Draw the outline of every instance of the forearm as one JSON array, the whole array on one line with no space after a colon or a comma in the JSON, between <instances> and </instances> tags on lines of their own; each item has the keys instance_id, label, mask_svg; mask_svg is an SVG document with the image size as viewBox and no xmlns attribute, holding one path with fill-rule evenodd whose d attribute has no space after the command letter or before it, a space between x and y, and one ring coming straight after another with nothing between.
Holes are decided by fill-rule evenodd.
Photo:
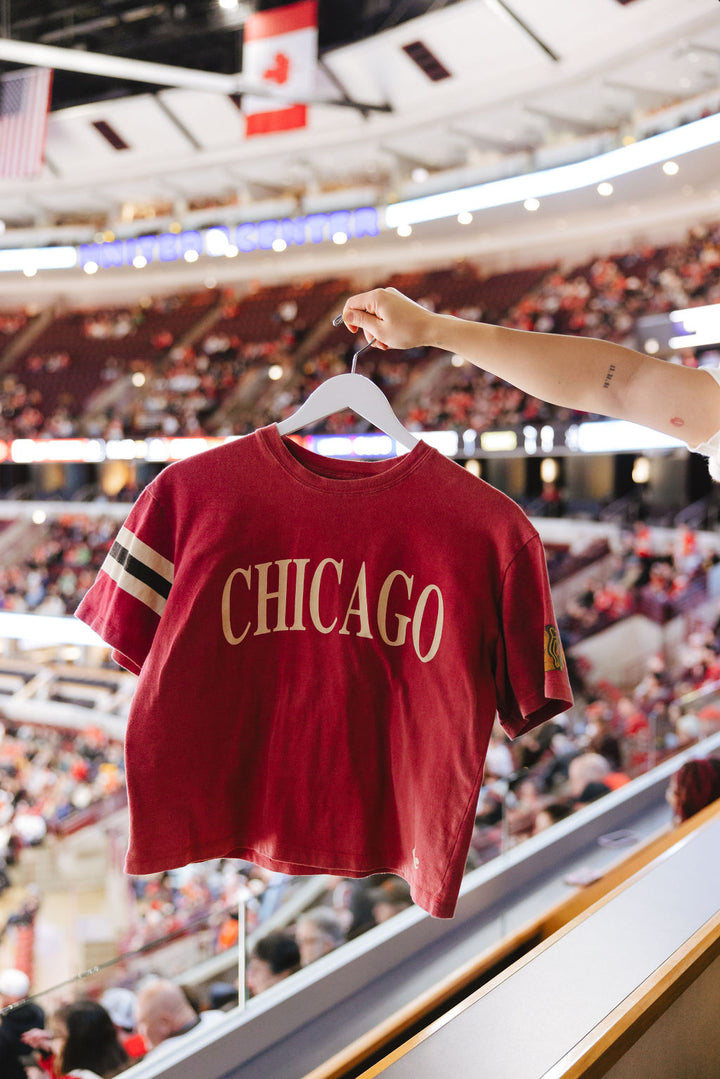
<instances>
[{"instance_id":1,"label":"forearm","mask_svg":"<svg viewBox=\"0 0 720 1079\"><path fill-rule=\"evenodd\" d=\"M460 355L477 366L500 377L535 397L559 406L634 422L686 440L692 445L706 440L720 428L720 388L702 372L673 365L614 343L597 339L538 333L467 321L450 316L432 315L429 343Z\"/></svg>"},{"instance_id":2,"label":"forearm","mask_svg":"<svg viewBox=\"0 0 720 1079\"><path fill-rule=\"evenodd\" d=\"M477 366L503 379L533 396L558 406L625 419L627 411L627 395L634 379L641 370L645 357L621 346L600 340L545 334L480 323L475 323L443 315L432 315L429 344L457 354Z\"/></svg>"},{"instance_id":3,"label":"forearm","mask_svg":"<svg viewBox=\"0 0 720 1079\"><path fill-rule=\"evenodd\" d=\"M469 321L447 315L431 313L393 289L378 289L349 298L345 305L344 320L351 329L362 328L367 339L377 341L377 347L405 349L425 344L453 352L537 398L563 407L632 421L681 438L693 446L708 440L720 429L720 387L713 378L698 370L671 364L618 345L598 339L524 331Z\"/></svg>"}]
</instances>

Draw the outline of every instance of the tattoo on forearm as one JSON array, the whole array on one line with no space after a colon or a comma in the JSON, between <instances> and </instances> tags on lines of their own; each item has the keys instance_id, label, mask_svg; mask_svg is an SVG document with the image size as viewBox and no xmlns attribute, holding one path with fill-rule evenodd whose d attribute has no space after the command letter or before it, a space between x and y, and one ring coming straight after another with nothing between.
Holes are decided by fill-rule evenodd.
<instances>
[{"instance_id":1,"label":"tattoo on forearm","mask_svg":"<svg viewBox=\"0 0 720 1079\"><path fill-rule=\"evenodd\" d=\"M677 427L681 427L685 425L684 419L678 416L673 416L670 421L672 425Z\"/></svg>"},{"instance_id":2,"label":"tattoo on forearm","mask_svg":"<svg viewBox=\"0 0 720 1079\"><path fill-rule=\"evenodd\" d=\"M608 388L616 370L616 366L613 364L611 364L608 370L603 384L603 388Z\"/></svg>"}]
</instances>

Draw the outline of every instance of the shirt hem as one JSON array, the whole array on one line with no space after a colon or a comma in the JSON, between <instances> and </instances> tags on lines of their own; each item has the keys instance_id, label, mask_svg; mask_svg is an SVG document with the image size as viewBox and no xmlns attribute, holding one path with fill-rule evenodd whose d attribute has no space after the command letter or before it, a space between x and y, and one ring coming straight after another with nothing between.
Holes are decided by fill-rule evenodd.
<instances>
[{"instance_id":1,"label":"shirt hem","mask_svg":"<svg viewBox=\"0 0 720 1079\"><path fill-rule=\"evenodd\" d=\"M381 861L355 866L326 862L324 858L312 855L306 856L306 860L279 859L250 847L243 846L230 839L225 843L215 844L210 851L186 851L170 854L165 850L156 858L149 854L143 857L128 854L125 864L125 873L129 875L148 875L215 858L235 858L253 863L265 868L290 875L313 875L324 874L342 876L356 879L380 873L391 873L401 877L409 884L413 901L430 915L437 918L453 918L457 904L457 896L440 899L434 894L420 887L407 877L405 869L397 865L386 864Z\"/></svg>"}]
</instances>

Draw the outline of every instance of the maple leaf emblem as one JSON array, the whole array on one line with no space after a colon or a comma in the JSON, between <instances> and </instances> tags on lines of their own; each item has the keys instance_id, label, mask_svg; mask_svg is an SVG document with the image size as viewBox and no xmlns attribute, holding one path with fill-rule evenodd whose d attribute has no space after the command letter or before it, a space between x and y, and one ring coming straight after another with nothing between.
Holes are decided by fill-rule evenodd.
<instances>
[{"instance_id":1,"label":"maple leaf emblem","mask_svg":"<svg viewBox=\"0 0 720 1079\"><path fill-rule=\"evenodd\" d=\"M263 81L271 81L280 85L284 83L288 80L290 68L290 60L286 53L281 52L277 52L273 59L273 65L263 73Z\"/></svg>"}]
</instances>

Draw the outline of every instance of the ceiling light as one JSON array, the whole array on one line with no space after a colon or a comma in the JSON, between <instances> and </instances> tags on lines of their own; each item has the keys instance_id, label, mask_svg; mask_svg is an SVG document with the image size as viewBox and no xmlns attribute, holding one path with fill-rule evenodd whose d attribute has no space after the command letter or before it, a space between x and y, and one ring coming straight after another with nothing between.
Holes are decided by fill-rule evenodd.
<instances>
[{"instance_id":1,"label":"ceiling light","mask_svg":"<svg viewBox=\"0 0 720 1079\"><path fill-rule=\"evenodd\" d=\"M675 176L679 171L679 166L676 162L671 160L664 163L662 167L664 173L669 176Z\"/></svg>"},{"instance_id":2,"label":"ceiling light","mask_svg":"<svg viewBox=\"0 0 720 1079\"><path fill-rule=\"evenodd\" d=\"M136 268L143 268L147 265L147 261L146 257L141 254L137 254L132 261L132 265Z\"/></svg>"},{"instance_id":3,"label":"ceiling light","mask_svg":"<svg viewBox=\"0 0 720 1079\"><path fill-rule=\"evenodd\" d=\"M30 266L26 266L23 270L24 275L29 278L34 277L37 273L36 267Z\"/></svg>"},{"instance_id":4,"label":"ceiling light","mask_svg":"<svg viewBox=\"0 0 720 1079\"><path fill-rule=\"evenodd\" d=\"M464 225L470 224L472 222L473 218L472 214L468 211L461 211L458 215L457 220L459 224Z\"/></svg>"},{"instance_id":5,"label":"ceiling light","mask_svg":"<svg viewBox=\"0 0 720 1079\"><path fill-rule=\"evenodd\" d=\"M645 341L644 345L644 349L646 353L653 355L659 351L660 345L657 339L653 338L650 338Z\"/></svg>"},{"instance_id":6,"label":"ceiling light","mask_svg":"<svg viewBox=\"0 0 720 1079\"><path fill-rule=\"evenodd\" d=\"M287 242L283 238L279 237L272 241L272 249L277 252L281 252L287 249Z\"/></svg>"},{"instance_id":7,"label":"ceiling light","mask_svg":"<svg viewBox=\"0 0 720 1079\"><path fill-rule=\"evenodd\" d=\"M525 209L530 212L533 212L538 210L540 206L540 202L535 198L527 198L523 204Z\"/></svg>"},{"instance_id":8,"label":"ceiling light","mask_svg":"<svg viewBox=\"0 0 720 1079\"><path fill-rule=\"evenodd\" d=\"M34 524L42 524L46 522L47 516L44 510L35 510L32 514L31 518Z\"/></svg>"},{"instance_id":9,"label":"ceiling light","mask_svg":"<svg viewBox=\"0 0 720 1079\"><path fill-rule=\"evenodd\" d=\"M412 233L412 227L408 224L400 224L397 229L397 235L404 238L409 237Z\"/></svg>"},{"instance_id":10,"label":"ceiling light","mask_svg":"<svg viewBox=\"0 0 720 1079\"><path fill-rule=\"evenodd\" d=\"M0 221L0 235L4 233L6 228L5 222L1 220Z\"/></svg>"},{"instance_id":11,"label":"ceiling light","mask_svg":"<svg viewBox=\"0 0 720 1079\"><path fill-rule=\"evenodd\" d=\"M624 145L593 157L561 166L487 182L459 189L397 202L385 208L385 223L388 228L396 228L401 224L411 224L453 217L463 210L474 212L522 202L529 197L537 198L578 190L637 171L716 144L720 141L720 112L635 142L623 139Z\"/></svg>"},{"instance_id":12,"label":"ceiling light","mask_svg":"<svg viewBox=\"0 0 720 1079\"><path fill-rule=\"evenodd\" d=\"M465 469L479 479L481 475L481 465L479 460L472 458L465 462Z\"/></svg>"},{"instance_id":13,"label":"ceiling light","mask_svg":"<svg viewBox=\"0 0 720 1079\"><path fill-rule=\"evenodd\" d=\"M216 287L217 283L216 279L212 277L207 277L204 282L205 287L209 289L213 289Z\"/></svg>"},{"instance_id":14,"label":"ceiling light","mask_svg":"<svg viewBox=\"0 0 720 1079\"><path fill-rule=\"evenodd\" d=\"M88 274L93 274L97 272L99 267L97 263L91 260L84 264L83 269Z\"/></svg>"},{"instance_id":15,"label":"ceiling light","mask_svg":"<svg viewBox=\"0 0 720 1079\"><path fill-rule=\"evenodd\" d=\"M271 380L276 381L282 378L283 372L283 367L279 364L274 364L269 367L268 372L268 376Z\"/></svg>"},{"instance_id":16,"label":"ceiling light","mask_svg":"<svg viewBox=\"0 0 720 1079\"><path fill-rule=\"evenodd\" d=\"M225 253L226 257L235 257L239 254L239 250L237 246L233 244L227 246Z\"/></svg>"},{"instance_id":17,"label":"ceiling light","mask_svg":"<svg viewBox=\"0 0 720 1079\"><path fill-rule=\"evenodd\" d=\"M650 478L650 462L648 458L644 456L640 456L635 459L632 470L632 479L635 484L644 484L648 482Z\"/></svg>"},{"instance_id":18,"label":"ceiling light","mask_svg":"<svg viewBox=\"0 0 720 1079\"><path fill-rule=\"evenodd\" d=\"M146 379L144 373L140 372L135 372L132 376L131 381L133 386L139 388L145 385Z\"/></svg>"},{"instance_id":19,"label":"ceiling light","mask_svg":"<svg viewBox=\"0 0 720 1079\"><path fill-rule=\"evenodd\" d=\"M423 167L417 167L412 170L411 177L414 183L421 183L427 180L429 176L429 173L427 169Z\"/></svg>"},{"instance_id":20,"label":"ceiling light","mask_svg":"<svg viewBox=\"0 0 720 1079\"><path fill-rule=\"evenodd\" d=\"M198 260L199 256L198 252L194 249L190 249L184 252L184 257L185 261L190 262L194 262Z\"/></svg>"},{"instance_id":21,"label":"ceiling light","mask_svg":"<svg viewBox=\"0 0 720 1079\"><path fill-rule=\"evenodd\" d=\"M347 233L340 231L333 234L332 239L334 243L338 245L342 245L346 243L348 239Z\"/></svg>"},{"instance_id":22,"label":"ceiling light","mask_svg":"<svg viewBox=\"0 0 720 1079\"><path fill-rule=\"evenodd\" d=\"M559 469L558 462L552 458L544 458L541 463L540 468L540 478L545 483L552 484L557 480L559 473Z\"/></svg>"},{"instance_id":23,"label":"ceiling light","mask_svg":"<svg viewBox=\"0 0 720 1079\"><path fill-rule=\"evenodd\" d=\"M218 0L218 4L221 9L228 11L232 11L236 10L239 6L239 0Z\"/></svg>"},{"instance_id":24,"label":"ceiling light","mask_svg":"<svg viewBox=\"0 0 720 1079\"><path fill-rule=\"evenodd\" d=\"M601 182L597 187L597 191L600 196L606 197L611 196L614 190L613 185L609 182Z\"/></svg>"}]
</instances>

